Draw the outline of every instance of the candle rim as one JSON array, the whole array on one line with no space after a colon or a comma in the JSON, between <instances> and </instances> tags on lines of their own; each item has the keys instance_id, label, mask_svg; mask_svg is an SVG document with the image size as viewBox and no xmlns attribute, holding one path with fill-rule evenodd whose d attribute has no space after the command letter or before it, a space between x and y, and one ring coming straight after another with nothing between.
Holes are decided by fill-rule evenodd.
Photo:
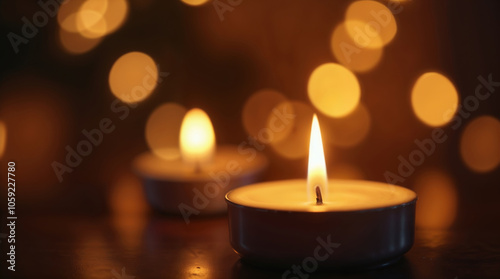
<instances>
[{"instance_id":1,"label":"candle rim","mask_svg":"<svg viewBox=\"0 0 500 279\"><path fill-rule=\"evenodd\" d=\"M262 182L248 185L237 188L230 191L225 195L225 199L228 204L232 204L239 207L252 209L260 211L287 212L317 213L332 214L343 212L353 212L380 211L393 209L395 208L408 206L416 202L418 198L417 194L410 189L400 186L377 181L350 179L327 179L331 185L340 184L354 184L361 183L366 184L366 183L381 187L394 187L405 192L409 196L405 199L395 204L390 204L386 206L369 206L361 208L338 208L332 209L331 207L325 208L327 210L321 210L323 205L319 205L317 209L320 210L307 210L304 204L297 204L297 207L281 208L267 208L263 206L255 205L242 204L232 200L230 196L235 192L241 191L241 189L256 186L262 187L266 184L270 184L278 182L283 183L295 183L299 182L304 183L304 188L307 181L306 179L291 179L287 180L278 180ZM332 186L332 190L333 192L336 186ZM312 204L309 208L313 208Z\"/></svg>"},{"instance_id":2,"label":"candle rim","mask_svg":"<svg viewBox=\"0 0 500 279\"><path fill-rule=\"evenodd\" d=\"M201 173L189 172L188 176L184 173L175 172L170 169L174 164L184 164L180 158L170 161L165 160L157 156L153 152L147 151L136 156L132 162L132 167L135 173L142 177L145 177L149 179L174 181L181 182L189 181L198 182L210 181L214 178L206 171L201 172ZM240 173L236 175L231 175L231 179L262 172L268 167L269 162L266 156L258 151L254 160L248 162L246 157L238 152L238 147L234 145L218 145L214 158L214 164L218 162L221 167L216 169L208 168L211 171L217 172L226 170L228 159L223 157L227 157L239 164L242 168ZM148 162L154 162L155 166L155 170L150 170Z\"/></svg>"}]
</instances>

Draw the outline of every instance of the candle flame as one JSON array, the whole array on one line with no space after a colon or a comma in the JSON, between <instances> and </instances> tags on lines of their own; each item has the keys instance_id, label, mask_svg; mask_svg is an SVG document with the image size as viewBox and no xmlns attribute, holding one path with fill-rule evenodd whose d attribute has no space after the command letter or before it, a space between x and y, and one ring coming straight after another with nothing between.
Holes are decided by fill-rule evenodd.
<instances>
[{"instance_id":1,"label":"candle flame","mask_svg":"<svg viewBox=\"0 0 500 279\"><path fill-rule=\"evenodd\" d=\"M322 195L322 200L326 200L328 193L328 185L324 152L322 140L321 132L318 120L316 114L314 114L312 122L311 133L309 147L308 175L307 180L307 186L308 200L312 202L317 202L318 196L320 199ZM317 194L319 190L319 194ZM315 189L317 188L320 190Z\"/></svg>"},{"instance_id":2,"label":"candle flame","mask_svg":"<svg viewBox=\"0 0 500 279\"><path fill-rule=\"evenodd\" d=\"M189 164L193 164L197 170L204 164L210 163L212 161L215 150L215 136L212 124L209 117L203 110L195 108L188 111L183 120L180 133L180 148L183 161Z\"/></svg>"}]
</instances>

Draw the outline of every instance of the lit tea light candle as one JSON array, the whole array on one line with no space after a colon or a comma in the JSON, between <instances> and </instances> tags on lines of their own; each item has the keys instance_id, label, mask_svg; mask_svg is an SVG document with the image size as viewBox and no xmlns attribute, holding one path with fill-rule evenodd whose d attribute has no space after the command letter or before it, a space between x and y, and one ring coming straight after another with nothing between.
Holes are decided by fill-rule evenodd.
<instances>
[{"instance_id":1,"label":"lit tea light candle","mask_svg":"<svg viewBox=\"0 0 500 279\"><path fill-rule=\"evenodd\" d=\"M191 215L220 213L226 210L226 205L224 201L224 193L236 187L256 182L267 165L267 159L256 151L252 156L241 154L235 146L224 146L216 148L216 140L212 124L207 114L199 109L192 109L186 113L182 123L180 134L180 144L181 158L166 161L150 152L143 153L134 160L133 166L137 173L142 177L147 199L152 206L160 211L168 213L181 214L188 223Z\"/></svg>"},{"instance_id":2,"label":"lit tea light candle","mask_svg":"<svg viewBox=\"0 0 500 279\"><path fill-rule=\"evenodd\" d=\"M412 247L414 236L416 194L411 190L401 187L383 183L358 180L328 180L327 175L320 129L316 116L314 116L311 132L307 180L290 180L260 183L235 189L226 194L231 245L244 261L259 265L289 268L294 264L298 269L289 269L290 274L300 272L308 273L318 268L329 269L369 268L385 265L395 261Z\"/></svg>"}]
</instances>

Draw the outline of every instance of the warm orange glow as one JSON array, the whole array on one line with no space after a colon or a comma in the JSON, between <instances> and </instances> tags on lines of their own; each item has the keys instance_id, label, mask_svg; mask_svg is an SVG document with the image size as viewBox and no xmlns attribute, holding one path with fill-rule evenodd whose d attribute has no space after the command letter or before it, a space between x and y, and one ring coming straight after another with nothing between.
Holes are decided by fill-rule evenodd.
<instances>
[{"instance_id":1,"label":"warm orange glow","mask_svg":"<svg viewBox=\"0 0 500 279\"><path fill-rule=\"evenodd\" d=\"M308 195L308 200L312 202L316 202L316 187L320 188L323 198L326 199L328 192L328 182L326 168L325 158L322 139L321 132L317 116L314 114L312 122L310 137L309 150L308 173L307 179Z\"/></svg>"},{"instance_id":2,"label":"warm orange glow","mask_svg":"<svg viewBox=\"0 0 500 279\"><path fill-rule=\"evenodd\" d=\"M70 1L65 1L64 5L60 5L58 12L57 17L58 22L61 28L68 32L79 32L77 26L77 22L78 12L80 8L86 0L72 0Z\"/></svg>"},{"instance_id":3,"label":"warm orange glow","mask_svg":"<svg viewBox=\"0 0 500 279\"><path fill-rule=\"evenodd\" d=\"M296 101L286 101L276 106L277 111L290 116L285 118L282 116L281 118L276 115L270 115L268 123L269 133L262 133L260 138L266 143L270 143L274 151L279 154L279 155L288 159L295 159L307 157L308 151L309 140L310 131L309 127L313 116L313 109L310 105ZM278 127L278 129L273 129L273 127Z\"/></svg>"},{"instance_id":4,"label":"warm orange glow","mask_svg":"<svg viewBox=\"0 0 500 279\"><path fill-rule=\"evenodd\" d=\"M359 102L361 93L358 81L354 74L342 65L333 63L327 63L317 67L312 73L309 79L308 86L308 96L314 106L324 114L333 117L341 117L347 115L355 109Z\"/></svg>"},{"instance_id":5,"label":"warm orange glow","mask_svg":"<svg viewBox=\"0 0 500 279\"><path fill-rule=\"evenodd\" d=\"M127 17L129 8L128 2L125 0L108 0L107 7L106 11L104 12L103 17L106 22L107 31L106 29L106 35L111 33L117 30L125 21Z\"/></svg>"},{"instance_id":6,"label":"warm orange glow","mask_svg":"<svg viewBox=\"0 0 500 279\"><path fill-rule=\"evenodd\" d=\"M180 131L182 122L187 110L181 105L174 103L165 103L154 110L148 118L145 131L146 141L151 151L157 156L165 160L175 160L180 158L179 140L180 136Z\"/></svg>"},{"instance_id":7,"label":"warm orange glow","mask_svg":"<svg viewBox=\"0 0 500 279\"><path fill-rule=\"evenodd\" d=\"M373 69L380 61L383 56L383 48L366 48L357 44L349 35L346 30L344 22L335 28L331 36L330 45L333 54L338 61L340 63L351 70L357 72L366 72Z\"/></svg>"},{"instance_id":8,"label":"warm orange glow","mask_svg":"<svg viewBox=\"0 0 500 279\"><path fill-rule=\"evenodd\" d=\"M184 161L197 167L211 162L215 151L215 136L212 124L209 117L203 110L195 108L188 111L182 123L180 134L180 140L181 154Z\"/></svg>"},{"instance_id":9,"label":"warm orange glow","mask_svg":"<svg viewBox=\"0 0 500 279\"><path fill-rule=\"evenodd\" d=\"M420 175L415 182L414 189L418 196L416 215L416 223L418 227L424 228L445 229L451 226L456 217L458 198L454 183L449 175L441 171L435 170L427 171Z\"/></svg>"},{"instance_id":10,"label":"warm orange glow","mask_svg":"<svg viewBox=\"0 0 500 279\"><path fill-rule=\"evenodd\" d=\"M356 43L356 44L365 48L380 48L389 43L395 37L397 30L396 21L391 11L384 5L375 1L354 1L348 8L345 15L345 24L347 32Z\"/></svg>"},{"instance_id":11,"label":"warm orange glow","mask_svg":"<svg viewBox=\"0 0 500 279\"><path fill-rule=\"evenodd\" d=\"M106 35L107 31L107 25L106 20L104 17L104 13L108 8L108 1L102 0L88 0L82 4L79 10L76 15L76 23L77 29L82 36L89 38L98 38Z\"/></svg>"},{"instance_id":12,"label":"warm orange glow","mask_svg":"<svg viewBox=\"0 0 500 279\"><path fill-rule=\"evenodd\" d=\"M5 122L0 121L0 157L1 159L3 155L5 150L7 138L7 129L4 123Z\"/></svg>"},{"instance_id":13,"label":"warm orange glow","mask_svg":"<svg viewBox=\"0 0 500 279\"><path fill-rule=\"evenodd\" d=\"M352 147L357 145L365 139L369 133L371 124L371 117L368 110L364 104L360 103L353 112L341 118L319 117L324 125L322 131L328 141L333 144L340 147Z\"/></svg>"},{"instance_id":14,"label":"warm orange glow","mask_svg":"<svg viewBox=\"0 0 500 279\"><path fill-rule=\"evenodd\" d=\"M270 112L267 117L265 128L261 130L260 137L263 139L267 140L266 143L278 143L284 141L289 137L290 137L296 127L295 128L296 107L293 102L283 101L275 106ZM263 137L263 131L268 131L272 136L267 137Z\"/></svg>"},{"instance_id":15,"label":"warm orange glow","mask_svg":"<svg viewBox=\"0 0 500 279\"><path fill-rule=\"evenodd\" d=\"M72 54L81 54L89 51L96 47L102 40L102 38L98 38L94 39L86 38L80 35L80 33L75 33L69 32L61 28L59 31L59 39L61 44L65 51Z\"/></svg>"},{"instance_id":16,"label":"warm orange glow","mask_svg":"<svg viewBox=\"0 0 500 279\"><path fill-rule=\"evenodd\" d=\"M500 121L492 116L481 116L471 121L466 127L461 137L460 148L460 152L463 160L470 169L477 172L487 172L496 168L500 163Z\"/></svg>"},{"instance_id":17,"label":"warm orange glow","mask_svg":"<svg viewBox=\"0 0 500 279\"><path fill-rule=\"evenodd\" d=\"M125 0L72 0L62 5L58 13L58 21L62 29L68 32L77 33L83 37L93 39L100 38L113 32L121 26L125 20L128 13L128 2Z\"/></svg>"},{"instance_id":18,"label":"warm orange glow","mask_svg":"<svg viewBox=\"0 0 500 279\"><path fill-rule=\"evenodd\" d=\"M331 171L329 175L328 173L328 177L335 179L359 180L363 180L366 179L365 175L362 170L353 165L342 163L338 164L334 164L333 167L330 163L330 169Z\"/></svg>"},{"instance_id":19,"label":"warm orange glow","mask_svg":"<svg viewBox=\"0 0 500 279\"><path fill-rule=\"evenodd\" d=\"M424 123L430 126L441 126L449 122L453 117L458 105L459 99L458 94L452 82L443 75L435 72L429 72L420 76L413 87L411 98L412 108L417 117Z\"/></svg>"},{"instance_id":20,"label":"warm orange glow","mask_svg":"<svg viewBox=\"0 0 500 279\"><path fill-rule=\"evenodd\" d=\"M18 187L16 191L28 202L40 199L44 194L54 190L54 185L58 184L58 178L54 173L51 163L55 161L60 162L61 158L65 153L64 147L68 144L70 131L74 120L64 97L65 92L60 90L59 85L24 72L10 76L8 81L4 81L0 90L3 94L0 104L0 113L5 126L0 129L0 148L4 145L3 154L2 158L13 159L22 164L22 168L16 169L17 181L26 187ZM7 146L5 146L5 140L7 140Z\"/></svg>"},{"instance_id":21,"label":"warm orange glow","mask_svg":"<svg viewBox=\"0 0 500 279\"><path fill-rule=\"evenodd\" d=\"M210 0L181 0L182 2L191 6L197 6L202 5L208 2Z\"/></svg>"},{"instance_id":22,"label":"warm orange glow","mask_svg":"<svg viewBox=\"0 0 500 279\"><path fill-rule=\"evenodd\" d=\"M109 198L109 204L113 215L118 216L118 215L130 217L133 215L139 215L145 213L148 209L148 207L141 184L137 176L128 173L121 174L113 181Z\"/></svg>"},{"instance_id":23,"label":"warm orange glow","mask_svg":"<svg viewBox=\"0 0 500 279\"><path fill-rule=\"evenodd\" d=\"M286 97L281 93L271 89L262 89L250 96L245 103L242 113L242 119L243 125L247 133L261 142L263 142L260 138L267 128L272 129L275 133L281 132L282 129L280 128L284 126L282 119L272 119L272 127L270 127L269 118L282 113L276 106L282 102L286 101ZM273 140L277 140L275 137Z\"/></svg>"},{"instance_id":24,"label":"warm orange glow","mask_svg":"<svg viewBox=\"0 0 500 279\"><path fill-rule=\"evenodd\" d=\"M112 93L118 98L124 102L129 103L135 103L143 100L149 96L156 87L158 78L158 69L153 59L145 53L139 52L130 52L119 57L111 68L109 76L109 83Z\"/></svg>"}]
</instances>

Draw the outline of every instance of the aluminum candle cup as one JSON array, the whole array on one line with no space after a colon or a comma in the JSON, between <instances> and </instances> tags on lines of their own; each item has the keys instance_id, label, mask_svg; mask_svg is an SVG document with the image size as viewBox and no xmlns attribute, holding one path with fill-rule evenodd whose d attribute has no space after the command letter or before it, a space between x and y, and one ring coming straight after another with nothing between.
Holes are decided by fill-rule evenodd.
<instances>
[{"instance_id":1,"label":"aluminum candle cup","mask_svg":"<svg viewBox=\"0 0 500 279\"><path fill-rule=\"evenodd\" d=\"M229 228L231 245L244 261L260 266L267 266L283 268L291 268L293 264L307 273L317 269L342 270L347 269L372 268L386 265L396 261L411 248L414 238L415 210L417 195L412 191L402 187L382 183L356 180L329 180L328 200L324 200L322 204L307 202L306 180L287 180L255 184L236 189L226 194L228 208Z\"/></svg>"},{"instance_id":2,"label":"aluminum candle cup","mask_svg":"<svg viewBox=\"0 0 500 279\"><path fill-rule=\"evenodd\" d=\"M152 207L162 212L186 215L196 215L220 213L226 210L224 195L229 190L258 181L267 165L267 159L262 155L257 153L255 157L240 154L236 147L219 147L214 155L213 162L196 169L192 165L186 164L180 159L168 161L160 158L149 152L140 155L133 161L133 167L142 179L147 199Z\"/></svg>"}]
</instances>

